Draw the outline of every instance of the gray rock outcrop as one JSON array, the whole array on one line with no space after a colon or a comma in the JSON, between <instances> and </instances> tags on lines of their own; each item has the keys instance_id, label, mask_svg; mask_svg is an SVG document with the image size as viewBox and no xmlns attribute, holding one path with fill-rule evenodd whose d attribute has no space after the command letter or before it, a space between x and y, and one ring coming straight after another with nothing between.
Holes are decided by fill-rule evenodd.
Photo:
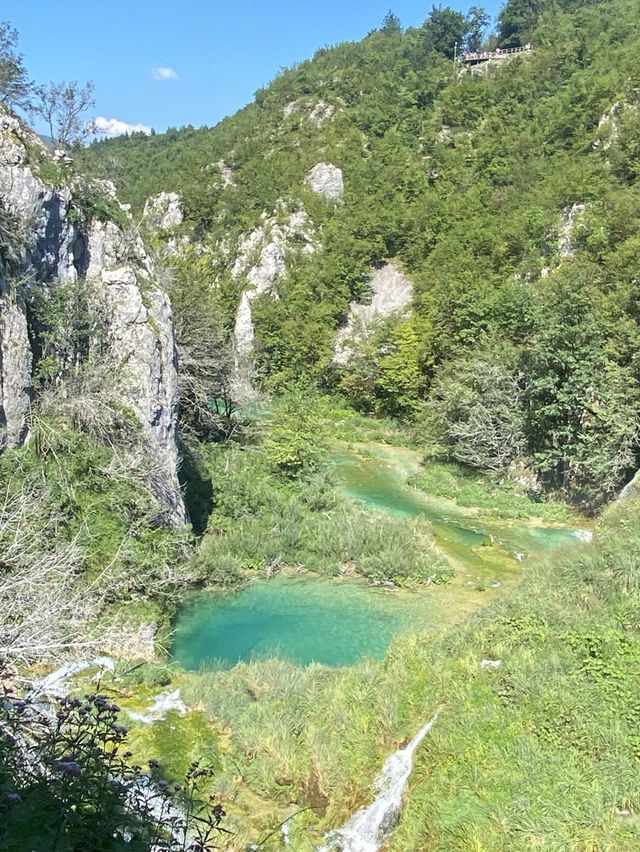
<instances>
[{"instance_id":1,"label":"gray rock outcrop","mask_svg":"<svg viewBox=\"0 0 640 852\"><path fill-rule=\"evenodd\" d=\"M24 437L30 401L32 354L29 341L25 308L18 293L12 293L3 266L0 260L0 451L6 447L18 445Z\"/></svg>"},{"instance_id":2,"label":"gray rock outcrop","mask_svg":"<svg viewBox=\"0 0 640 852\"><path fill-rule=\"evenodd\" d=\"M640 471L638 471L634 477L621 491L618 498L619 501L625 501L634 498L640 497Z\"/></svg>"},{"instance_id":3,"label":"gray rock outcrop","mask_svg":"<svg viewBox=\"0 0 640 852\"><path fill-rule=\"evenodd\" d=\"M154 269L139 237L112 222L91 221L80 224L72 212L74 198L71 189L49 187L37 174L37 163L49 156L40 140L11 115L0 116L0 199L4 216L12 220L15 249L9 276L6 259L0 267L0 449L18 445L25 437L31 392L32 352L27 332L25 302L33 285L41 283L52 289L58 284L86 280L88 298L97 304L105 321L107 347L102 366L108 369L122 405L134 412L143 429L145 449L153 468L154 494L166 520L176 525L185 521L184 507L177 478L178 454L176 440L178 405L177 363L170 304L167 296L154 282Z\"/></svg>"},{"instance_id":4,"label":"gray rock outcrop","mask_svg":"<svg viewBox=\"0 0 640 852\"><path fill-rule=\"evenodd\" d=\"M309 115L310 122L317 128L321 127L332 118L335 112L335 106L322 100L321 100L315 104Z\"/></svg>"},{"instance_id":5,"label":"gray rock outcrop","mask_svg":"<svg viewBox=\"0 0 640 852\"><path fill-rule=\"evenodd\" d=\"M576 231L584 215L587 206L583 204L573 204L565 207L562 212L562 222L558 237L558 253L561 258L571 258L575 255L576 247Z\"/></svg>"},{"instance_id":6,"label":"gray rock outcrop","mask_svg":"<svg viewBox=\"0 0 640 852\"><path fill-rule=\"evenodd\" d=\"M271 218L266 218L262 224L240 240L232 270L233 277L246 282L237 310L234 330L235 358L234 397L240 400L250 398L253 394L250 382L251 362L254 346L254 329L251 304L259 296L269 292L276 299L275 284L286 274L288 256L293 252L314 253L314 230L306 212L301 208L287 215L283 223L284 210L280 207Z\"/></svg>"},{"instance_id":7,"label":"gray rock outcrop","mask_svg":"<svg viewBox=\"0 0 640 852\"><path fill-rule=\"evenodd\" d=\"M606 153L619 141L621 131L623 124L625 113L637 113L638 109L638 105L624 101L616 101L612 105L601 117L598 124L597 133L597 137L592 146L593 149L600 149Z\"/></svg>"},{"instance_id":8,"label":"gray rock outcrop","mask_svg":"<svg viewBox=\"0 0 640 852\"><path fill-rule=\"evenodd\" d=\"M303 99L299 99L286 104L283 109L283 116L286 120L297 113L306 118L315 128L319 129L334 116L336 109L335 105L322 100L315 102L309 102Z\"/></svg>"},{"instance_id":9,"label":"gray rock outcrop","mask_svg":"<svg viewBox=\"0 0 640 852\"><path fill-rule=\"evenodd\" d=\"M220 181L223 188L230 186L235 186L234 174L232 169L221 159L214 164L214 168L216 168L220 176Z\"/></svg>"},{"instance_id":10,"label":"gray rock outcrop","mask_svg":"<svg viewBox=\"0 0 640 852\"><path fill-rule=\"evenodd\" d=\"M182 224L184 218L182 208L181 197L178 193L168 192L161 192L158 195L148 199L145 204L143 216L146 222L150 227L162 230L169 230Z\"/></svg>"},{"instance_id":11,"label":"gray rock outcrop","mask_svg":"<svg viewBox=\"0 0 640 852\"><path fill-rule=\"evenodd\" d=\"M585 204L580 203L568 205L563 208L558 226L547 236L547 248L546 253L553 258L549 264L543 266L540 270L540 277L544 279L549 277L558 268L558 260L570 260L575 257L578 245L577 237L587 209Z\"/></svg>"},{"instance_id":12,"label":"gray rock outcrop","mask_svg":"<svg viewBox=\"0 0 640 852\"><path fill-rule=\"evenodd\" d=\"M413 295L413 284L395 265L389 263L375 272L371 278L372 300L367 304L352 302L346 325L338 331L334 347L333 362L338 365L346 365L352 357L357 344L371 337L382 320L393 315L402 316L408 313Z\"/></svg>"},{"instance_id":13,"label":"gray rock outcrop","mask_svg":"<svg viewBox=\"0 0 640 852\"><path fill-rule=\"evenodd\" d=\"M154 268L139 237L127 235L112 222L94 222L87 233L85 273L87 284L97 295L108 319L107 328L110 352L120 396L134 411L143 427L156 470L154 478L160 493L155 496L174 522L184 522L184 509L177 479L178 452L176 441L178 401L177 359L170 302L166 293L152 283L155 277Z\"/></svg>"},{"instance_id":14,"label":"gray rock outcrop","mask_svg":"<svg viewBox=\"0 0 640 852\"><path fill-rule=\"evenodd\" d=\"M305 183L315 192L321 195L326 199L332 201L336 201L340 200L344 192L344 185L342 170L330 163L322 162L313 167L305 179Z\"/></svg>"}]
</instances>

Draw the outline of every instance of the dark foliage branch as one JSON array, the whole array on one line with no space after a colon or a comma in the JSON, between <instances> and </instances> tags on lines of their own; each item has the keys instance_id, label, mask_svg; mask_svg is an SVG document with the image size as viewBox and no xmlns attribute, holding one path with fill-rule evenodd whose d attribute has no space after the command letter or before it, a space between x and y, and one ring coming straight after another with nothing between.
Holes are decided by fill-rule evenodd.
<instances>
[{"instance_id":1,"label":"dark foliage branch","mask_svg":"<svg viewBox=\"0 0 640 852\"><path fill-rule=\"evenodd\" d=\"M182 784L169 785L162 777L162 767L155 759L144 768L135 762L127 744L127 729L119 723L120 709L108 695L97 693L80 697L66 697L54 700L38 694L37 688L26 692L16 687L17 673L0 660L0 847L7 850L45 847L53 852L92 848L106 852L161 850L168 852L206 852L218 848L217 840L230 832L222 825L225 814L223 806L202 791L212 772L198 763L192 764Z\"/></svg>"}]
</instances>

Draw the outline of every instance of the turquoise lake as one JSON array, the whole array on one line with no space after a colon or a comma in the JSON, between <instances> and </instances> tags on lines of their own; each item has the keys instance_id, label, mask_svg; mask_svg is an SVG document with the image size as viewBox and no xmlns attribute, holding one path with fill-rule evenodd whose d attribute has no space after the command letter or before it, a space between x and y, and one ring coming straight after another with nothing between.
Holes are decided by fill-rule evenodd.
<instances>
[{"instance_id":1,"label":"turquoise lake","mask_svg":"<svg viewBox=\"0 0 640 852\"><path fill-rule=\"evenodd\" d=\"M278 575L269 580L256 580L240 592L223 595L197 594L181 613L176 625L173 650L174 657L185 669L196 670L202 666L213 665L229 668L242 661L279 656L301 666L316 662L331 666L348 666L366 658L381 659L394 638L401 633L422 628L429 622L426 597L407 593L393 594L374 589L358 582Z\"/></svg>"},{"instance_id":2,"label":"turquoise lake","mask_svg":"<svg viewBox=\"0 0 640 852\"><path fill-rule=\"evenodd\" d=\"M424 520L441 552L456 566L456 583L422 593L386 592L354 580L336 580L307 576L276 576L269 580L256 580L239 592L224 594L195 594L181 611L175 625L173 658L189 671L209 666L229 668L241 662L278 656L298 665L317 663L333 666L348 666L364 659L381 659L396 636L403 633L441 627L479 608L494 590L515 580L530 556L580 544L580 532L565 526L486 519L446 501L435 500L407 486L406 477L418 467L413 453L397 448L376 445L376 452L365 455L350 450L335 452L333 461L340 492L367 508L401 517Z\"/></svg>"}]
</instances>

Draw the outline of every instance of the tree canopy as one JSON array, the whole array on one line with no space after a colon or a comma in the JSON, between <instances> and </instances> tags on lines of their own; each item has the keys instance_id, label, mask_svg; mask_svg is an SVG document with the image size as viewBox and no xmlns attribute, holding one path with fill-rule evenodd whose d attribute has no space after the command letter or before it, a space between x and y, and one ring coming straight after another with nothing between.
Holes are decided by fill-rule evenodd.
<instances>
[{"instance_id":1,"label":"tree canopy","mask_svg":"<svg viewBox=\"0 0 640 852\"><path fill-rule=\"evenodd\" d=\"M456 375L456 365L486 364L486 375L499 382L484 399L486 423L498 424L509 405L519 434L515 445L547 485L594 507L616 491L638 463L638 301L636 297L639 198L637 20L638 0L589 3L509 0L499 16L496 36L487 33L487 14L477 6L464 13L436 6L421 26L402 30L392 13L362 41L319 50L314 58L280 74L246 108L212 128L185 128L151 136L140 135L93 144L84 157L88 169L118 159L126 199L140 210L146 198L164 189L181 192L187 216L182 230L211 251L212 280L227 290L238 242L283 203L288 210L305 208L315 230L317 250L291 261L276 288L279 299L264 295L253 303L257 359L266 388L278 391L307 380L324 389L339 389L360 409L422 422L433 401L448 408L458 392L480 392L479 375ZM346 367L332 365L332 343L352 300L367 300L371 270L390 261L401 267L414 283L413 319L394 319L365 342ZM533 42L535 51L475 75L452 67L453 50ZM307 173L318 162L331 162L343 171L346 192L340 204L328 204L304 185ZM483 466L492 457L461 446L463 418L457 443L443 434L433 438L443 451ZM507 374L499 353L511 352ZM233 324L233 305L226 319L228 334ZM220 162L232 178L222 179Z\"/></svg>"},{"instance_id":2,"label":"tree canopy","mask_svg":"<svg viewBox=\"0 0 640 852\"><path fill-rule=\"evenodd\" d=\"M28 106L32 92L32 86L22 55L17 52L18 32L7 22L0 22L0 102L10 108Z\"/></svg>"}]
</instances>

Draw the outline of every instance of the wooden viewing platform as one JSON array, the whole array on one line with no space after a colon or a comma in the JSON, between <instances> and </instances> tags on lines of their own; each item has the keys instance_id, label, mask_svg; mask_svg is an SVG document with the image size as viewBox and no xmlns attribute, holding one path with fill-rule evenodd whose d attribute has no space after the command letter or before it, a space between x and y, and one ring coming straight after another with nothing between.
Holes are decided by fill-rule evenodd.
<instances>
[{"instance_id":1,"label":"wooden viewing platform","mask_svg":"<svg viewBox=\"0 0 640 852\"><path fill-rule=\"evenodd\" d=\"M493 51L488 51L468 52L461 55L461 62L467 66L471 66L490 61L500 61L512 57L513 55L531 53L534 47L530 44L512 48L498 48Z\"/></svg>"}]
</instances>

